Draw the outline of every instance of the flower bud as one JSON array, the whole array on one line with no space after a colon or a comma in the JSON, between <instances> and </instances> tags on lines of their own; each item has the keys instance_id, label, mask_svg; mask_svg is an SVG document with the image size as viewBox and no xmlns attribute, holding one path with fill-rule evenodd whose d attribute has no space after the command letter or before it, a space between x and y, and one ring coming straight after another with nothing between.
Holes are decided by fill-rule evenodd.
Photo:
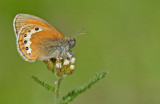
<instances>
[{"instance_id":1,"label":"flower bud","mask_svg":"<svg viewBox=\"0 0 160 104\"><path fill-rule=\"evenodd\" d=\"M70 61L72 64L74 63L76 58L73 57Z\"/></svg>"},{"instance_id":2,"label":"flower bud","mask_svg":"<svg viewBox=\"0 0 160 104\"><path fill-rule=\"evenodd\" d=\"M69 64L69 60L66 59L63 64L64 65L68 65Z\"/></svg>"},{"instance_id":3,"label":"flower bud","mask_svg":"<svg viewBox=\"0 0 160 104\"><path fill-rule=\"evenodd\" d=\"M56 68L62 69L61 68L61 63L56 63Z\"/></svg>"},{"instance_id":4,"label":"flower bud","mask_svg":"<svg viewBox=\"0 0 160 104\"><path fill-rule=\"evenodd\" d=\"M71 65L70 68L71 69L73 70L74 69L74 65Z\"/></svg>"}]
</instances>

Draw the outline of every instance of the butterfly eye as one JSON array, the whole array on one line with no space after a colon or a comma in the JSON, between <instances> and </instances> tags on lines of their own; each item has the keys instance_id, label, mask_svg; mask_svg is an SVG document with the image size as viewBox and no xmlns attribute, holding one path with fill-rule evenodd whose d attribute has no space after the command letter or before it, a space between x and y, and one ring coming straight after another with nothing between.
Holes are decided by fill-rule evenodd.
<instances>
[{"instance_id":1,"label":"butterfly eye","mask_svg":"<svg viewBox=\"0 0 160 104\"><path fill-rule=\"evenodd\" d=\"M74 46L76 42L76 40L74 39L70 39L68 40L69 46L70 48L74 47Z\"/></svg>"}]
</instances>

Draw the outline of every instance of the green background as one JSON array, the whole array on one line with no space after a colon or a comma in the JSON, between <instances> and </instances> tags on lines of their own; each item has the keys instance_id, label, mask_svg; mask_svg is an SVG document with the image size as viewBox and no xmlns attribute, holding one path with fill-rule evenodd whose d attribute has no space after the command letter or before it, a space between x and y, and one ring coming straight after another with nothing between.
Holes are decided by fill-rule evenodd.
<instances>
[{"instance_id":1,"label":"green background","mask_svg":"<svg viewBox=\"0 0 160 104\"><path fill-rule=\"evenodd\" d=\"M1 0L0 3L0 74L0 104L54 104L54 99L52 93L48 92L31 79L31 75L34 75L47 82L53 84L55 79L51 72L47 70L46 65L41 61L37 61L33 63L24 61L17 51L16 42L16 38L13 29L13 20L16 14L25 13L38 16L46 20L62 33L64 36L70 36L77 32L80 28L85 27L86 36L77 37L77 43L73 50L75 52L76 64L74 73L70 76L64 79L61 85L60 94L61 96L66 94L73 89L85 83L98 72L105 71L109 72L108 76L106 77L84 93L77 97L71 104L160 104L160 0Z\"/></svg>"}]
</instances>

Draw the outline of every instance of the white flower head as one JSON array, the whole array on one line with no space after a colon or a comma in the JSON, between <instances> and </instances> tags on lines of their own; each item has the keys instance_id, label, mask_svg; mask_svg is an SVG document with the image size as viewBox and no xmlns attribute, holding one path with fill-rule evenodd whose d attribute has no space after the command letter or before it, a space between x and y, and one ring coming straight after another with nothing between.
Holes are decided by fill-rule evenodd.
<instances>
[{"instance_id":1,"label":"white flower head","mask_svg":"<svg viewBox=\"0 0 160 104\"><path fill-rule=\"evenodd\" d=\"M69 60L66 59L63 64L64 65L68 65L69 64Z\"/></svg>"},{"instance_id":2,"label":"white flower head","mask_svg":"<svg viewBox=\"0 0 160 104\"><path fill-rule=\"evenodd\" d=\"M70 69L74 69L74 65L72 65L71 64Z\"/></svg>"},{"instance_id":3,"label":"white flower head","mask_svg":"<svg viewBox=\"0 0 160 104\"><path fill-rule=\"evenodd\" d=\"M56 68L61 68L61 63L56 63Z\"/></svg>"},{"instance_id":4,"label":"white flower head","mask_svg":"<svg viewBox=\"0 0 160 104\"><path fill-rule=\"evenodd\" d=\"M73 63L74 63L76 58L73 57L70 62Z\"/></svg>"}]
</instances>

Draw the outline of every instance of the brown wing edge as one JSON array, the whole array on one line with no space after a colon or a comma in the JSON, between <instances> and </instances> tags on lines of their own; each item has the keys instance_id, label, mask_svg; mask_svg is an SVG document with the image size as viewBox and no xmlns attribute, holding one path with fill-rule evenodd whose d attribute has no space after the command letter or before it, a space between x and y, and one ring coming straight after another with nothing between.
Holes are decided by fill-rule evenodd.
<instances>
[{"instance_id":1,"label":"brown wing edge","mask_svg":"<svg viewBox=\"0 0 160 104\"><path fill-rule=\"evenodd\" d=\"M16 27L16 19L17 19L19 15L23 15L21 14L17 14L14 19L13 22L14 31L17 38L18 34Z\"/></svg>"},{"instance_id":2,"label":"brown wing edge","mask_svg":"<svg viewBox=\"0 0 160 104\"><path fill-rule=\"evenodd\" d=\"M17 30L17 24L16 26L18 17L22 16L26 16L29 20L29 18L32 19L43 22L46 26L48 26L54 30L52 31L55 31L59 36L63 37L63 35L56 29L50 24L43 19L36 16L30 14L26 14L20 13L21 14L17 14L14 19L13 22L14 31L16 36L17 37L19 33L20 30ZM22 25L21 29L23 27ZM26 19L26 18L25 17L25 19ZM28 23L28 25L29 25L29 24Z\"/></svg>"},{"instance_id":3,"label":"brown wing edge","mask_svg":"<svg viewBox=\"0 0 160 104\"><path fill-rule=\"evenodd\" d=\"M49 26L56 30L55 28L43 19L36 16L30 14L26 14L20 13L21 14L17 14L14 19L13 21L13 25L16 37L18 35L17 26L16 25L16 21L19 16L24 16L28 17L28 20L30 18L35 20L40 21ZM59 32L59 31L58 30L58 32Z\"/></svg>"}]
</instances>

